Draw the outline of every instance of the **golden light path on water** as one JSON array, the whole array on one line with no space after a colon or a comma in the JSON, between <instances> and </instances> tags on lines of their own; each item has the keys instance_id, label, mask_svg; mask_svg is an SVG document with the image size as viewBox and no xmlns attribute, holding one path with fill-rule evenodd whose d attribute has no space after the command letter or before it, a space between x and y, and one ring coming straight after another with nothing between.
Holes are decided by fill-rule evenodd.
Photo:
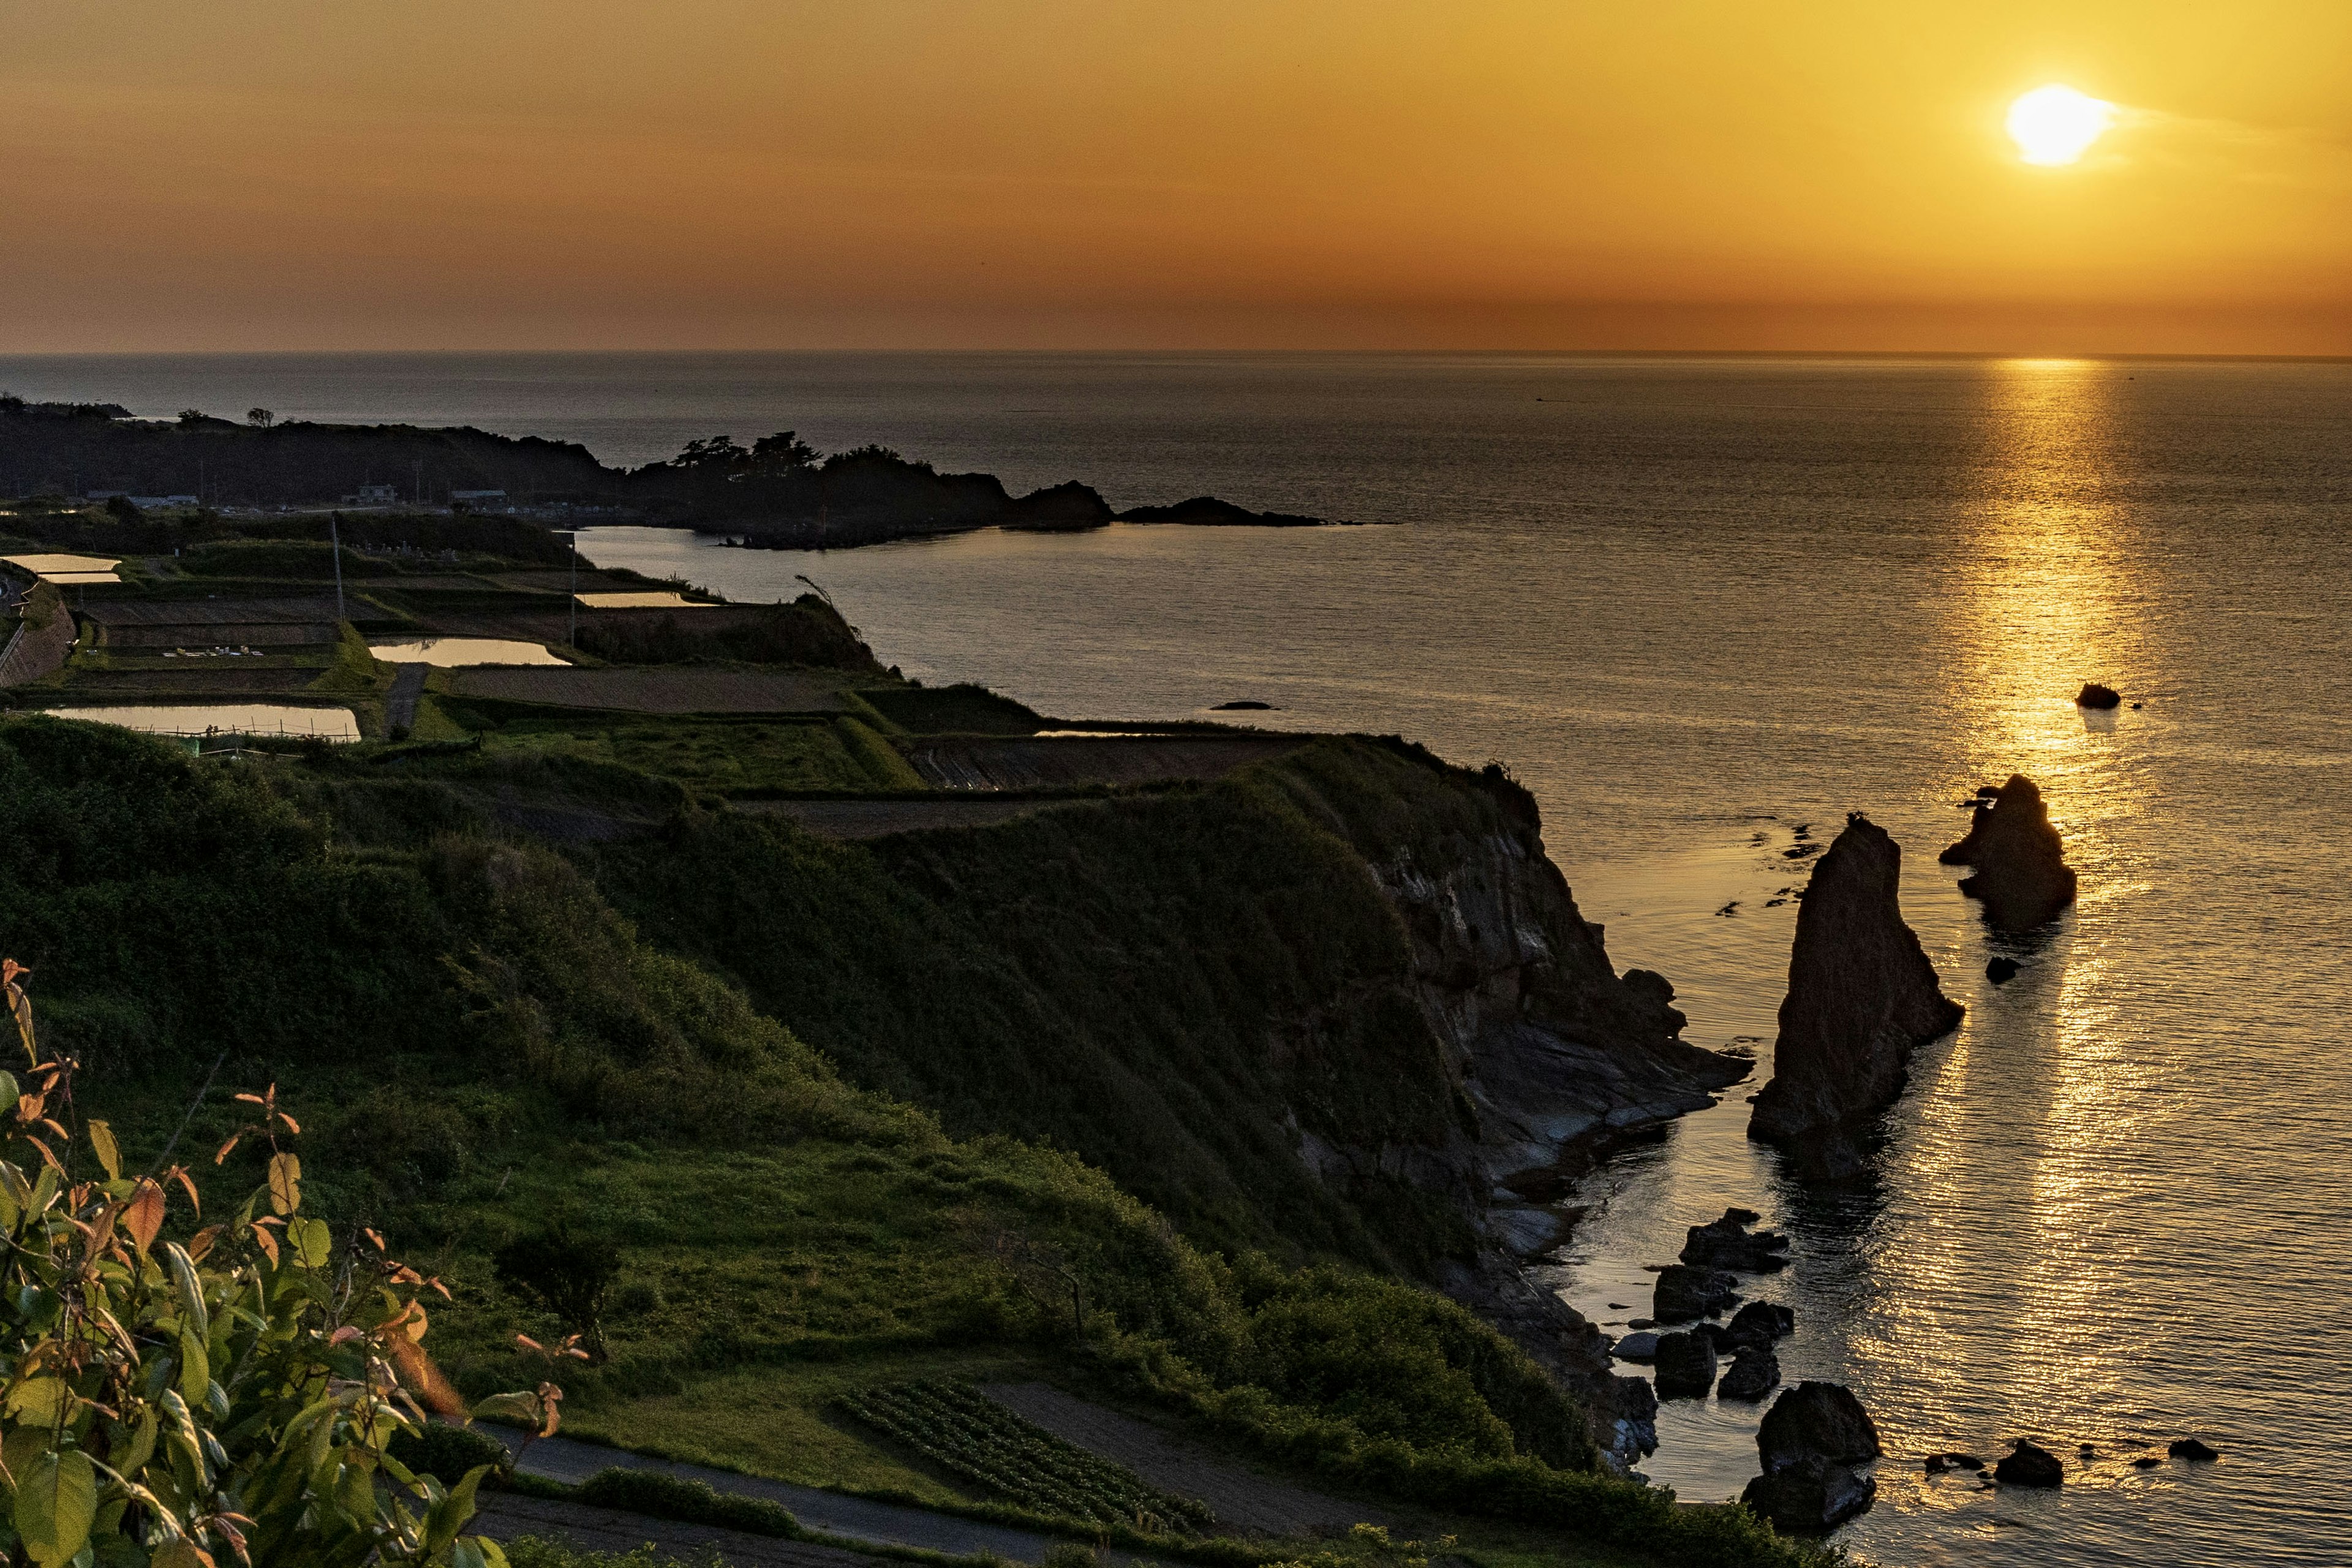
<instances>
[{"instance_id":1,"label":"golden light path on water","mask_svg":"<svg viewBox=\"0 0 2352 1568\"><path fill-rule=\"evenodd\" d=\"M2090 891L2041 974L2056 992L2050 1030L2038 1041L1995 1044L1966 1026L1918 1106L1908 1177L1929 1194L1979 1193L1984 1164L1978 1123L1997 1117L2001 1142L2030 1152L2031 1167L2009 1173L2007 1229L2026 1267L2013 1273L1990 1272L1981 1242L1986 1215L1930 1199L1926 1225L1878 1261L1878 1288L1889 1310L1863 1322L1854 1349L1891 1365L1923 1343L1951 1342L1966 1322L2010 1324L2014 1349L2007 1386L2011 1421L2031 1425L2036 1413L2102 1408L2121 1382L2105 1312L2116 1263L2111 1246L2093 1244L2118 1213L2117 1173L2157 1075L2147 1058L2122 1045L2108 990L2115 968L2080 931L2098 921L2098 904L2130 893L2104 872L2119 826L2145 812L2135 773L2096 741L2115 730L2112 716L2055 709L2049 698L2092 672L2142 666L2143 592L2129 510L2112 498L2107 368L2074 361L2004 361L1989 384L1982 482L1947 631L1956 656L1948 710L1962 717L1976 756L1954 794L2014 769L2034 778L2060 805L2060 825Z\"/></svg>"}]
</instances>

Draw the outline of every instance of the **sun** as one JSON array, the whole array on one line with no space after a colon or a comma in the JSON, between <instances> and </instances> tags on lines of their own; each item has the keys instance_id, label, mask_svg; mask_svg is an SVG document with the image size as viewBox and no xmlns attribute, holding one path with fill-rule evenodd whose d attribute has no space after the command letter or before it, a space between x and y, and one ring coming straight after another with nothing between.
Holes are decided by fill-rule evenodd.
<instances>
[{"instance_id":1,"label":"sun","mask_svg":"<svg viewBox=\"0 0 2352 1568\"><path fill-rule=\"evenodd\" d=\"M2008 132L2018 145L2022 162L2038 165L2062 165L2075 163L2111 125L2116 113L2116 106L2062 85L2051 84L2022 94L2011 106L2006 121Z\"/></svg>"}]
</instances>

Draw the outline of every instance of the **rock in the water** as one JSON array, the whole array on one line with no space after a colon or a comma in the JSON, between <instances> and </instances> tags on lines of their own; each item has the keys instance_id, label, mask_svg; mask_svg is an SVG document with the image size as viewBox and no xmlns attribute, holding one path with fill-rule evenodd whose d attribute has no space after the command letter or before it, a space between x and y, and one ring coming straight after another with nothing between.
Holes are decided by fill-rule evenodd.
<instances>
[{"instance_id":1,"label":"rock in the water","mask_svg":"<svg viewBox=\"0 0 2352 1568\"><path fill-rule=\"evenodd\" d=\"M1659 1323L1681 1323L1728 1310L1738 1300L1736 1277L1722 1270L1672 1265L1661 1269L1654 1288L1653 1315Z\"/></svg>"},{"instance_id":2,"label":"rock in the water","mask_svg":"<svg viewBox=\"0 0 2352 1568\"><path fill-rule=\"evenodd\" d=\"M1830 1462L1815 1461L1755 1478L1746 1486L1740 1500L1748 1509L1787 1534L1822 1534L1867 1510L1874 1500L1875 1479L1853 1468Z\"/></svg>"},{"instance_id":3,"label":"rock in the water","mask_svg":"<svg viewBox=\"0 0 2352 1568\"><path fill-rule=\"evenodd\" d=\"M1767 1348L1793 1331L1794 1314L1790 1309L1779 1303L1750 1301L1741 1306L1732 1318L1725 1331L1722 1342L1733 1349Z\"/></svg>"},{"instance_id":4,"label":"rock in the water","mask_svg":"<svg viewBox=\"0 0 2352 1568\"><path fill-rule=\"evenodd\" d=\"M1996 957L1989 961L1986 969L1987 977L1996 985L2004 984L2017 975L2021 970L2021 965L2014 960L2005 957Z\"/></svg>"},{"instance_id":5,"label":"rock in the water","mask_svg":"<svg viewBox=\"0 0 2352 1568\"><path fill-rule=\"evenodd\" d=\"M1772 1272L1787 1267L1788 1238L1772 1231L1749 1232L1758 1216L1751 1211L1735 1208L1715 1222L1689 1227L1680 1260L1685 1264L1701 1268L1748 1272Z\"/></svg>"},{"instance_id":6,"label":"rock in the water","mask_svg":"<svg viewBox=\"0 0 2352 1568\"><path fill-rule=\"evenodd\" d=\"M2015 1439L2011 1453L2000 1459L1994 1468L1995 1479L2005 1485L2043 1488L2061 1486L2063 1479L2063 1464L2055 1455L2027 1439Z\"/></svg>"},{"instance_id":7,"label":"rock in the water","mask_svg":"<svg viewBox=\"0 0 2352 1568\"><path fill-rule=\"evenodd\" d=\"M1940 1473L1954 1469L1971 1471L1982 1471L1985 1468L1984 1460L1973 1455L1958 1451L1948 1451L1928 1456L1924 1464L1928 1473Z\"/></svg>"},{"instance_id":8,"label":"rock in the water","mask_svg":"<svg viewBox=\"0 0 2352 1568\"><path fill-rule=\"evenodd\" d=\"M2088 682L2083 686L2075 700L2076 705L2083 708L2103 710L2113 710L2119 706L2122 700L2120 694L2111 688L2098 682Z\"/></svg>"},{"instance_id":9,"label":"rock in the water","mask_svg":"<svg viewBox=\"0 0 2352 1568\"><path fill-rule=\"evenodd\" d=\"M1720 1398L1752 1402L1760 1401L1780 1383L1781 1374L1776 1354L1769 1348L1746 1347L1738 1352L1730 1367L1724 1372L1717 1387Z\"/></svg>"},{"instance_id":10,"label":"rock in the water","mask_svg":"<svg viewBox=\"0 0 2352 1568\"><path fill-rule=\"evenodd\" d=\"M1707 1335L1694 1331L1661 1335L1657 1342L1654 1374L1655 1391L1660 1398L1705 1397L1715 1383L1718 1359Z\"/></svg>"},{"instance_id":11,"label":"rock in the water","mask_svg":"<svg viewBox=\"0 0 2352 1568\"><path fill-rule=\"evenodd\" d=\"M2174 1440L2168 1447L2168 1452L2172 1457L2199 1461L2217 1460L2220 1457L2220 1452L2193 1436Z\"/></svg>"},{"instance_id":12,"label":"rock in the water","mask_svg":"<svg viewBox=\"0 0 2352 1568\"><path fill-rule=\"evenodd\" d=\"M1877 1458L1882 1451L1876 1427L1858 1399L1845 1386L1823 1381L1805 1381L1784 1393L1767 1414L1758 1432L1759 1450L1767 1474L1808 1458L1822 1458L1846 1464L1863 1464Z\"/></svg>"},{"instance_id":13,"label":"rock in the water","mask_svg":"<svg viewBox=\"0 0 2352 1568\"><path fill-rule=\"evenodd\" d=\"M1990 805L1975 810L1968 835L1940 854L1942 863L1974 867L1977 874L1959 883L1962 893L1983 901L1987 917L1997 929L2025 931L2047 922L2076 900L2078 876L2063 860L2063 844L2036 785L2020 773L2002 785Z\"/></svg>"},{"instance_id":14,"label":"rock in the water","mask_svg":"<svg viewBox=\"0 0 2352 1568\"><path fill-rule=\"evenodd\" d=\"M1612 1349L1612 1353L1616 1359L1636 1363L1648 1363L1655 1359L1661 1336L1654 1332L1643 1331L1626 1334L1617 1340Z\"/></svg>"},{"instance_id":15,"label":"rock in the water","mask_svg":"<svg viewBox=\"0 0 2352 1568\"><path fill-rule=\"evenodd\" d=\"M1821 1533L1868 1509L1875 1496L1875 1480L1857 1468L1877 1458L1881 1450L1874 1425L1850 1391L1834 1384L1808 1381L1780 1394L1759 1427L1758 1443L1764 1473L1747 1486L1742 1502L1785 1532Z\"/></svg>"},{"instance_id":16,"label":"rock in the water","mask_svg":"<svg viewBox=\"0 0 2352 1568\"><path fill-rule=\"evenodd\" d=\"M2134 1468L2145 1469L2159 1467L2164 1461L2158 1458L2143 1456L2134 1458L2131 1462Z\"/></svg>"},{"instance_id":17,"label":"rock in the water","mask_svg":"<svg viewBox=\"0 0 2352 1568\"><path fill-rule=\"evenodd\" d=\"M1790 990L1780 1007L1775 1077L1755 1099L1748 1134L1792 1152L1809 1175L1846 1176L1862 1169L1858 1143L1871 1119L1900 1094L1913 1050L1956 1027L1964 1011L1942 994L1934 970L1898 908L1901 850L1885 832L1855 813L1817 867L1801 907L1790 973Z\"/></svg>"},{"instance_id":18,"label":"rock in the water","mask_svg":"<svg viewBox=\"0 0 2352 1568\"><path fill-rule=\"evenodd\" d=\"M1265 711L1273 710L1273 705L1265 701L1254 700L1240 700L1223 702L1213 705L1211 711Z\"/></svg>"}]
</instances>

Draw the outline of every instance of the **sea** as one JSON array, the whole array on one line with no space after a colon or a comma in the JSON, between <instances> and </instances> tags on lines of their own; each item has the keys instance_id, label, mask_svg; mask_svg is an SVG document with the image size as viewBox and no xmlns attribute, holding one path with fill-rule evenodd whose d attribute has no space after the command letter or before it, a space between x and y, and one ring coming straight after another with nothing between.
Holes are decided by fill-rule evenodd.
<instances>
[{"instance_id":1,"label":"sea","mask_svg":"<svg viewBox=\"0 0 2352 1568\"><path fill-rule=\"evenodd\" d=\"M1500 761L1538 797L1548 846L1618 964L1665 973L1697 1043L1755 1049L1752 1080L1598 1171L1576 1201L1591 1210L1545 1279L1612 1333L1647 1310L1654 1266L1674 1260L1686 1227L1743 1205L1792 1237L1792 1267L1751 1285L1796 1312L1783 1371L1852 1385L1883 1432L1877 1505L1835 1538L1879 1564L2352 1563L2352 363L2316 362L1453 354L740 354L0 358L0 390L120 402L144 415L269 406L281 417L453 423L583 441L610 462L653 461L694 437L792 430L826 450L871 442L1024 489L1080 479L1120 506L1202 495L1356 524L1312 531L1119 526L1078 535L982 533L832 553L743 552L674 531L615 527L584 534L587 556L765 602L818 586L908 675L982 682L1058 717L1149 721L1201 718L1232 700L1273 703L1254 723L1407 735L1465 764ZM1967 1020L1919 1055L1867 1183L1809 1189L1744 1134L1747 1093L1768 1078L1806 856L1859 811L1904 847L1903 909ZM1992 936L1937 859L1973 791L2021 771L2041 784L2083 883L2078 907L2030 942ZM1668 1401L1645 1473L1689 1500L1730 1498L1756 1470L1757 1407L1714 1399ZM1997 1456L2025 1436L2063 1456L2066 1485L2031 1492L1923 1470L1931 1451ZM2193 1434L2222 1451L2210 1465L2168 1458L2168 1440ZM2112 714L2074 706L2086 679L2126 695ZM1996 955L2022 965L2006 985L1985 976Z\"/></svg>"}]
</instances>

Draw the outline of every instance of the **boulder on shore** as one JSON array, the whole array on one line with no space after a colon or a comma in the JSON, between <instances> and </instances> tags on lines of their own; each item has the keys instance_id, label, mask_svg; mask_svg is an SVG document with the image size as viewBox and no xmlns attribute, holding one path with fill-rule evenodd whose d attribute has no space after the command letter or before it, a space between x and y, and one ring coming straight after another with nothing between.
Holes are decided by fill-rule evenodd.
<instances>
[{"instance_id":1,"label":"boulder on shore","mask_svg":"<svg viewBox=\"0 0 2352 1568\"><path fill-rule=\"evenodd\" d=\"M1742 1347L1737 1353L1730 1367L1723 1373L1717 1387L1718 1397L1753 1403L1762 1400L1780 1381L1781 1372L1775 1352L1768 1347Z\"/></svg>"},{"instance_id":2,"label":"boulder on shore","mask_svg":"<svg viewBox=\"0 0 2352 1568\"><path fill-rule=\"evenodd\" d=\"M2011 1452L2001 1458L1994 1468L1995 1479L2003 1484L2036 1488L2060 1487L2063 1479L2063 1464L2055 1455L2025 1438L2014 1440Z\"/></svg>"},{"instance_id":3,"label":"boulder on shore","mask_svg":"<svg viewBox=\"0 0 2352 1568\"><path fill-rule=\"evenodd\" d=\"M1749 1231L1759 1217L1753 1211L1735 1208L1715 1222L1689 1227L1680 1257L1684 1264L1700 1268L1744 1272L1773 1272L1787 1267L1788 1237L1773 1231Z\"/></svg>"},{"instance_id":4,"label":"boulder on shore","mask_svg":"<svg viewBox=\"0 0 2352 1568\"><path fill-rule=\"evenodd\" d=\"M1649 1331L1625 1334L1614 1342L1611 1352L1615 1359L1640 1363L1651 1363L1656 1359L1661 1335Z\"/></svg>"},{"instance_id":5,"label":"boulder on shore","mask_svg":"<svg viewBox=\"0 0 2352 1568\"><path fill-rule=\"evenodd\" d=\"M1871 1119L1900 1095L1913 1050L1957 1026L1964 1009L1946 997L1916 935L1903 921L1897 898L1902 854L1887 833L1855 813L1815 869L1800 910L1772 1079L1755 1099L1748 1135L1788 1150L1806 1174L1836 1178L1863 1170L1860 1142Z\"/></svg>"},{"instance_id":6,"label":"boulder on shore","mask_svg":"<svg viewBox=\"0 0 2352 1568\"><path fill-rule=\"evenodd\" d=\"M1958 884L1964 895L1982 900L1988 920L2000 931L2026 931L2045 923L2076 900L2078 874L2064 863L2063 839L2053 825L2038 787L2022 774L2013 774L1987 803L1975 808L1968 834L1940 854L1941 863L1973 867L1977 873Z\"/></svg>"},{"instance_id":7,"label":"boulder on shore","mask_svg":"<svg viewBox=\"0 0 2352 1568\"><path fill-rule=\"evenodd\" d=\"M1718 1363L1712 1342L1705 1333L1683 1331L1658 1337L1654 1372L1655 1392L1660 1398L1692 1397L1704 1398L1714 1385Z\"/></svg>"},{"instance_id":8,"label":"boulder on shore","mask_svg":"<svg viewBox=\"0 0 2352 1568\"><path fill-rule=\"evenodd\" d=\"M1785 1532L1822 1533L1867 1509L1875 1498L1875 1479L1859 1468L1878 1458L1882 1449L1874 1425L1851 1391L1839 1384L1809 1380L1780 1394L1760 1424L1757 1438L1763 1472L1744 1489L1741 1501Z\"/></svg>"},{"instance_id":9,"label":"boulder on shore","mask_svg":"<svg viewBox=\"0 0 2352 1568\"><path fill-rule=\"evenodd\" d=\"M1681 1323L1727 1311L1738 1301L1736 1276L1722 1270L1672 1265L1661 1269L1654 1288L1653 1315L1658 1323Z\"/></svg>"}]
</instances>

